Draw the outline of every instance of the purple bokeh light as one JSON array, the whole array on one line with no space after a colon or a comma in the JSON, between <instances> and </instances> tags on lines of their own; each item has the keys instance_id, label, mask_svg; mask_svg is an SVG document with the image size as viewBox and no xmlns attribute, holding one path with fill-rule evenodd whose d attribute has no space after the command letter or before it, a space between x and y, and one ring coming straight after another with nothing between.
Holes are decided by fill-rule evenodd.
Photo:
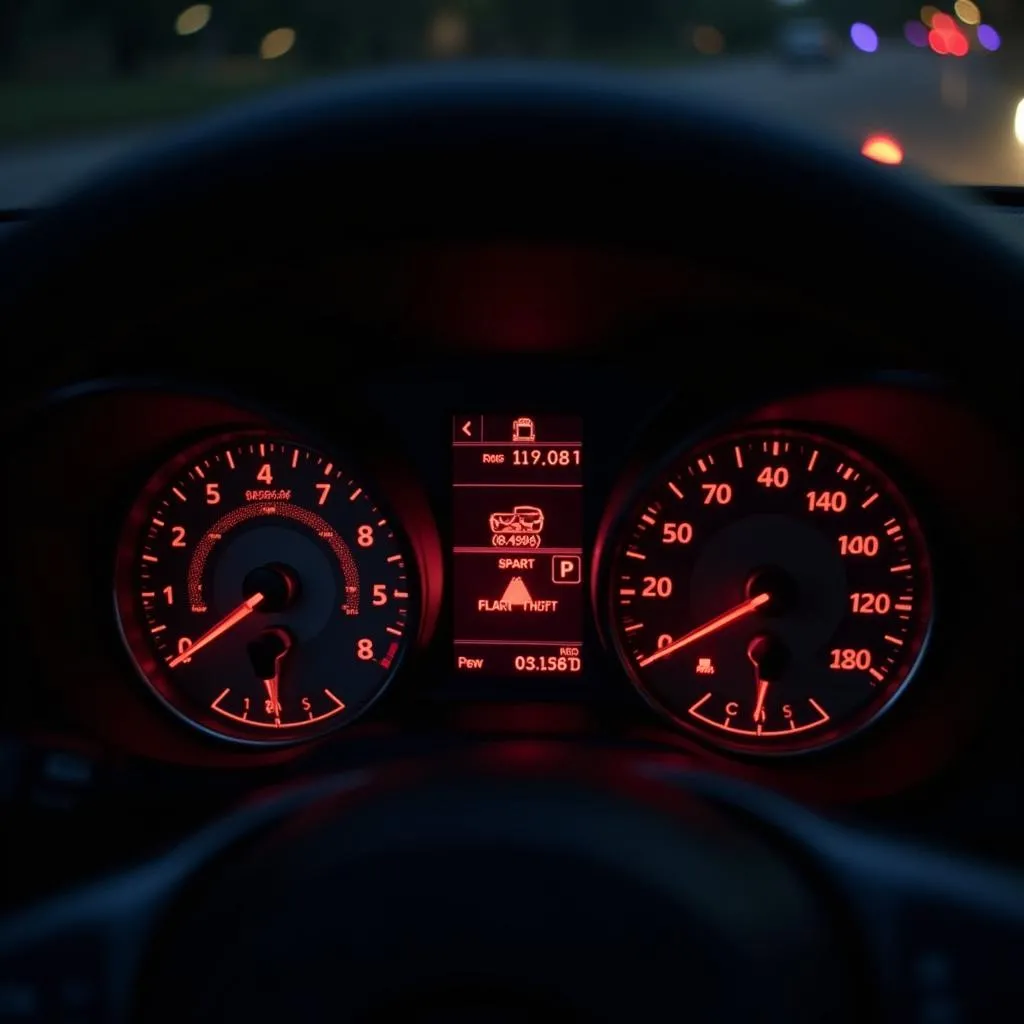
<instances>
[{"instance_id":1,"label":"purple bokeh light","mask_svg":"<svg viewBox=\"0 0 1024 1024\"><path fill-rule=\"evenodd\" d=\"M926 26L919 21L908 21L904 27L904 33L907 40L912 46L923 48L928 45L928 30Z\"/></svg>"},{"instance_id":2,"label":"purple bokeh light","mask_svg":"<svg viewBox=\"0 0 1024 1024\"><path fill-rule=\"evenodd\" d=\"M877 32L870 26L861 22L856 22L851 26L850 35L851 40L856 48L867 53L874 53L878 48L879 42Z\"/></svg>"},{"instance_id":3,"label":"purple bokeh light","mask_svg":"<svg viewBox=\"0 0 1024 1024\"><path fill-rule=\"evenodd\" d=\"M1001 39L998 32L992 26L985 24L980 24L976 30L977 38L980 45L985 49L993 52L999 49L1001 45Z\"/></svg>"}]
</instances>

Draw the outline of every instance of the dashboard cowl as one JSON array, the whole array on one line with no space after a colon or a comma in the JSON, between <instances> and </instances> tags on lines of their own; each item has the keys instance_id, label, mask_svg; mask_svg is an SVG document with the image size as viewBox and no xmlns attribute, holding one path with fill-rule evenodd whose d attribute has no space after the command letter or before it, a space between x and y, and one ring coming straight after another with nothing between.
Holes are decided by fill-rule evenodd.
<instances>
[{"instance_id":1,"label":"dashboard cowl","mask_svg":"<svg viewBox=\"0 0 1024 1024\"><path fill-rule=\"evenodd\" d=\"M691 253L696 260L764 280L784 279L806 296L826 297L857 314L915 323L920 331L948 329L950 321L969 318L977 336L1017 316L1018 255L995 234L986 234L965 204L923 182L691 97L604 71L510 64L353 75L260 99L171 135L43 216L0 253L1 305L45 323L91 320L115 301L125 313L151 311L179 286L227 266L237 271L274 255L301 267L328 246L375 239L428 238L613 241ZM935 280L955 279L971 304L907 303L907 294L931 294ZM373 361L375 353L352 351L347 358ZM480 202L483 185L495 201Z\"/></svg>"}]
</instances>

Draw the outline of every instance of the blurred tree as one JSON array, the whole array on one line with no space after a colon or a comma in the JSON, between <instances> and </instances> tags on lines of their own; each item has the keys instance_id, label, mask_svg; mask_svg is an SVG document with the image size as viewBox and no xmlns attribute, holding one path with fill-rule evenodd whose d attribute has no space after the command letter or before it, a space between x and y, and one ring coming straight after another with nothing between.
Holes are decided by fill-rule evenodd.
<instances>
[{"instance_id":1,"label":"blurred tree","mask_svg":"<svg viewBox=\"0 0 1024 1024\"><path fill-rule=\"evenodd\" d=\"M476 3L464 8L474 28L478 40L477 51L503 55L558 56L573 45L574 39L573 25L568 8L568 0L521 0L517 3L509 3L505 0L492 0L488 3Z\"/></svg>"},{"instance_id":2,"label":"blurred tree","mask_svg":"<svg viewBox=\"0 0 1024 1024\"><path fill-rule=\"evenodd\" d=\"M0 4L0 78L10 77L17 74L19 64L21 59L28 11L32 4L32 0L3 0Z\"/></svg>"},{"instance_id":3,"label":"blurred tree","mask_svg":"<svg viewBox=\"0 0 1024 1024\"><path fill-rule=\"evenodd\" d=\"M866 22L883 34L895 34L900 32L907 20L918 18L923 4L914 0L831 0L827 5L836 21L844 27L858 21ZM943 7L943 0L938 0L936 6ZM953 0L948 0L947 6L951 8Z\"/></svg>"},{"instance_id":4,"label":"blurred tree","mask_svg":"<svg viewBox=\"0 0 1024 1024\"><path fill-rule=\"evenodd\" d=\"M136 74L141 68L149 50L158 43L155 7L162 8L166 6L161 0L105 0L97 5L98 12L102 15L108 34L113 70L120 75ZM171 14L168 10L168 19L164 27L169 43L172 31Z\"/></svg>"},{"instance_id":5,"label":"blurred tree","mask_svg":"<svg viewBox=\"0 0 1024 1024\"><path fill-rule=\"evenodd\" d=\"M660 0L631 0L627 4L617 0L567 0L566 11L578 38L593 46L602 47L631 42L656 42L672 22L666 20L666 5Z\"/></svg>"},{"instance_id":6,"label":"blurred tree","mask_svg":"<svg viewBox=\"0 0 1024 1024\"><path fill-rule=\"evenodd\" d=\"M112 69L116 74L127 75L137 73L154 54L168 51L175 43L174 22L176 15L189 4L180 0L40 0L31 1L34 11L33 35L42 36L87 28L103 35L107 41Z\"/></svg>"},{"instance_id":7,"label":"blurred tree","mask_svg":"<svg viewBox=\"0 0 1024 1024\"><path fill-rule=\"evenodd\" d=\"M712 26L723 34L727 50L746 50L762 45L770 38L779 22L791 13L780 8L769 0L687 0L676 5L680 15L678 22L680 26Z\"/></svg>"}]
</instances>

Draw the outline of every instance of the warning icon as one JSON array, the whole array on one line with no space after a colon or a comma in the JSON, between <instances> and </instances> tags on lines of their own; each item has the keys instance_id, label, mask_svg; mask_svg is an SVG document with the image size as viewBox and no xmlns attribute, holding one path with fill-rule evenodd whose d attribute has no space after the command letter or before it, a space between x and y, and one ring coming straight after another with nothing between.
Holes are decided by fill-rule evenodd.
<instances>
[{"instance_id":1,"label":"warning icon","mask_svg":"<svg viewBox=\"0 0 1024 1024\"><path fill-rule=\"evenodd\" d=\"M527 607L533 600L521 576L513 576L507 586L501 599L501 603L513 607Z\"/></svg>"},{"instance_id":2,"label":"warning icon","mask_svg":"<svg viewBox=\"0 0 1024 1024\"><path fill-rule=\"evenodd\" d=\"M556 613L559 601L555 599L534 599L527 588L521 576L513 576L509 581L500 599L496 600L482 598L477 601L477 610L481 612L507 612L520 611L532 613Z\"/></svg>"}]
</instances>

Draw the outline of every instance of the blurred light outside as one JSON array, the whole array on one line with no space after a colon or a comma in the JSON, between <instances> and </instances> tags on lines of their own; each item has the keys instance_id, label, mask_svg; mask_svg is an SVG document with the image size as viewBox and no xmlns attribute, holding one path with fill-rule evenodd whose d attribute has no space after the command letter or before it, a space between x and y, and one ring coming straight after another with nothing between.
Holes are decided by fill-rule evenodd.
<instances>
[{"instance_id":1,"label":"blurred light outside","mask_svg":"<svg viewBox=\"0 0 1024 1024\"><path fill-rule=\"evenodd\" d=\"M965 57L969 51L969 43L965 35L959 32L951 35L946 39L950 54L956 57Z\"/></svg>"},{"instance_id":2,"label":"blurred light outside","mask_svg":"<svg viewBox=\"0 0 1024 1024\"><path fill-rule=\"evenodd\" d=\"M927 28L933 28L933 20L935 16L941 12L934 5L924 5L920 11L920 20Z\"/></svg>"},{"instance_id":3,"label":"blurred light outside","mask_svg":"<svg viewBox=\"0 0 1024 1024\"><path fill-rule=\"evenodd\" d=\"M924 48L928 46L928 30L922 22L918 21L908 21L904 27L904 33L908 42L915 47Z\"/></svg>"},{"instance_id":4,"label":"blurred light outside","mask_svg":"<svg viewBox=\"0 0 1024 1024\"><path fill-rule=\"evenodd\" d=\"M957 0L954 4L954 12L961 22L967 25L978 25L981 20L981 13L979 7L971 0Z\"/></svg>"},{"instance_id":5,"label":"blurred light outside","mask_svg":"<svg viewBox=\"0 0 1024 1024\"><path fill-rule=\"evenodd\" d=\"M872 27L862 22L856 22L851 26L850 37L855 47L863 52L872 53L877 51L879 44L878 35Z\"/></svg>"},{"instance_id":6,"label":"blurred light outside","mask_svg":"<svg viewBox=\"0 0 1024 1024\"><path fill-rule=\"evenodd\" d=\"M1001 47L1001 39L998 32L991 26L986 24L982 24L977 27L976 33L979 44L985 49L993 53Z\"/></svg>"},{"instance_id":7,"label":"blurred light outside","mask_svg":"<svg viewBox=\"0 0 1024 1024\"><path fill-rule=\"evenodd\" d=\"M935 54L962 57L966 56L970 48L967 38L950 15L942 12L937 12L931 16L931 29L928 35L928 44Z\"/></svg>"},{"instance_id":8,"label":"blurred light outside","mask_svg":"<svg viewBox=\"0 0 1024 1024\"><path fill-rule=\"evenodd\" d=\"M212 5L204 4L197 4L184 9L177 17L175 23L175 31L177 35L182 36L192 35L202 30L209 23L212 13Z\"/></svg>"},{"instance_id":9,"label":"blurred light outside","mask_svg":"<svg viewBox=\"0 0 1024 1024\"><path fill-rule=\"evenodd\" d=\"M871 135L864 141L860 154L874 161L888 165L898 165L902 163L904 158L903 149L895 139L887 135Z\"/></svg>"},{"instance_id":10,"label":"blurred light outside","mask_svg":"<svg viewBox=\"0 0 1024 1024\"><path fill-rule=\"evenodd\" d=\"M1015 116L1014 131L1017 141L1024 146L1024 99L1021 99L1017 106Z\"/></svg>"},{"instance_id":11,"label":"blurred light outside","mask_svg":"<svg viewBox=\"0 0 1024 1024\"><path fill-rule=\"evenodd\" d=\"M699 53L710 56L719 54L723 51L725 44L724 36L719 29L709 25L700 25L693 32L693 45Z\"/></svg>"},{"instance_id":12,"label":"blurred light outside","mask_svg":"<svg viewBox=\"0 0 1024 1024\"><path fill-rule=\"evenodd\" d=\"M287 27L281 27L268 32L261 41L259 51L261 59L268 60L277 59L290 51L294 46L296 39L296 33L294 29Z\"/></svg>"},{"instance_id":13,"label":"blurred light outside","mask_svg":"<svg viewBox=\"0 0 1024 1024\"><path fill-rule=\"evenodd\" d=\"M448 58L459 56L467 49L470 35L468 23L463 15L456 11L442 10L436 14L428 30L428 46L434 56Z\"/></svg>"}]
</instances>

